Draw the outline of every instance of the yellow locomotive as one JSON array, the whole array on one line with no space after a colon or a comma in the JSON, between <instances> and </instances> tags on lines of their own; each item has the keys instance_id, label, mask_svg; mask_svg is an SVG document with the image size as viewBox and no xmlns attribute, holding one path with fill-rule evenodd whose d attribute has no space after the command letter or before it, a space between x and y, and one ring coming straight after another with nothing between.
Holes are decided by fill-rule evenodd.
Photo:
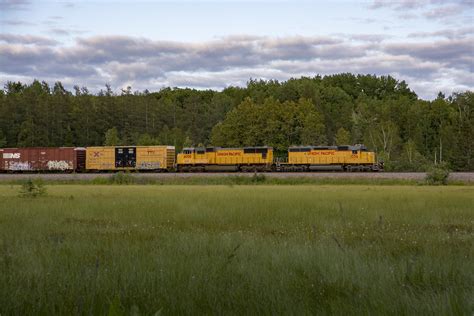
<instances>
[{"instance_id":1,"label":"yellow locomotive","mask_svg":"<svg viewBox=\"0 0 474 316\"><path fill-rule=\"evenodd\" d=\"M350 146L304 146L290 147L288 150L288 161L277 164L277 169L283 171L305 171L326 169L350 171L379 171L384 167L376 162L375 152L369 152L364 145L358 145Z\"/></svg>"},{"instance_id":2,"label":"yellow locomotive","mask_svg":"<svg viewBox=\"0 0 474 316\"><path fill-rule=\"evenodd\" d=\"M86 152L86 170L93 171L117 171L121 170L160 171L164 171L173 170L175 162L175 146L102 146L100 147L87 147Z\"/></svg>"},{"instance_id":3,"label":"yellow locomotive","mask_svg":"<svg viewBox=\"0 0 474 316\"><path fill-rule=\"evenodd\" d=\"M210 147L204 148L200 147L192 148L184 148L182 152L177 155L177 172L202 171L271 171L273 166L273 148L269 147L255 147L233 148Z\"/></svg>"},{"instance_id":4,"label":"yellow locomotive","mask_svg":"<svg viewBox=\"0 0 474 316\"><path fill-rule=\"evenodd\" d=\"M177 155L177 163L176 170L179 172L187 172L194 171L198 172L207 171L240 171L244 172L257 171L300 171L323 170L364 171L378 171L383 169L383 165L376 162L375 153L370 151L363 145L356 145L352 146L296 146L288 148L288 155L286 159L274 158L273 147L246 147L242 148L198 147L184 148L182 152Z\"/></svg>"}]
</instances>

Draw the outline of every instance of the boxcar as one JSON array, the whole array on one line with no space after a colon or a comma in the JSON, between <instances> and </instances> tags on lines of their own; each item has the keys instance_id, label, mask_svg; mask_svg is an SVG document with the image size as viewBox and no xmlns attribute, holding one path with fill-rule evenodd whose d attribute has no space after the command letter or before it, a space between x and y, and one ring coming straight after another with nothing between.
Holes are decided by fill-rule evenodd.
<instances>
[{"instance_id":1,"label":"boxcar","mask_svg":"<svg viewBox=\"0 0 474 316\"><path fill-rule=\"evenodd\" d=\"M106 146L104 147L87 147L86 154L86 169L89 171L112 171L129 170L152 171L165 171L174 169L175 159L175 146Z\"/></svg>"},{"instance_id":2,"label":"boxcar","mask_svg":"<svg viewBox=\"0 0 474 316\"><path fill-rule=\"evenodd\" d=\"M336 169L348 171L377 171L381 169L381 165L376 162L375 152L369 152L364 145L358 145L348 146L306 146L290 147L288 150L288 159L287 163L280 164L279 169L290 171L305 171L323 169Z\"/></svg>"},{"instance_id":3,"label":"boxcar","mask_svg":"<svg viewBox=\"0 0 474 316\"><path fill-rule=\"evenodd\" d=\"M69 147L33 147L29 148L6 148L0 149L0 172L26 172L49 171L60 171L64 172L83 171L85 167L85 148Z\"/></svg>"},{"instance_id":4,"label":"boxcar","mask_svg":"<svg viewBox=\"0 0 474 316\"><path fill-rule=\"evenodd\" d=\"M177 155L177 167L178 171L218 171L222 170L233 171L270 171L273 164L273 148L269 147L256 147L234 148L208 147L204 148L184 148L182 152Z\"/></svg>"}]
</instances>

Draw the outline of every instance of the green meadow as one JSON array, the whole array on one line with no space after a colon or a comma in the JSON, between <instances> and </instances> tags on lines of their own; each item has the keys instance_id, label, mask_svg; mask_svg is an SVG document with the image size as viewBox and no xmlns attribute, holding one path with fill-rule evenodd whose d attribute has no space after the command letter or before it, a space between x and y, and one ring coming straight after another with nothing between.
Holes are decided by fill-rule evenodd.
<instances>
[{"instance_id":1,"label":"green meadow","mask_svg":"<svg viewBox=\"0 0 474 316\"><path fill-rule=\"evenodd\" d=\"M91 315L262 314L401 315L472 314L474 310L474 186L460 186L286 185L47 185L47 196L33 198L18 197L19 185L0 185L0 315Z\"/></svg>"}]
</instances>

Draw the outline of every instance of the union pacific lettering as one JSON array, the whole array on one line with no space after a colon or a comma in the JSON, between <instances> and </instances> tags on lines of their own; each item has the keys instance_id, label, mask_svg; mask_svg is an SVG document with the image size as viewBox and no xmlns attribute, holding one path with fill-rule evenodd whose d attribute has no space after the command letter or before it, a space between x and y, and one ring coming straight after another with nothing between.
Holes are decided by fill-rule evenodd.
<instances>
[{"instance_id":1,"label":"union pacific lettering","mask_svg":"<svg viewBox=\"0 0 474 316\"><path fill-rule=\"evenodd\" d=\"M335 155L335 152L333 151L313 151L308 153L310 155Z\"/></svg>"},{"instance_id":2,"label":"union pacific lettering","mask_svg":"<svg viewBox=\"0 0 474 316\"><path fill-rule=\"evenodd\" d=\"M241 156L242 153L240 152L217 152L217 156Z\"/></svg>"}]
</instances>

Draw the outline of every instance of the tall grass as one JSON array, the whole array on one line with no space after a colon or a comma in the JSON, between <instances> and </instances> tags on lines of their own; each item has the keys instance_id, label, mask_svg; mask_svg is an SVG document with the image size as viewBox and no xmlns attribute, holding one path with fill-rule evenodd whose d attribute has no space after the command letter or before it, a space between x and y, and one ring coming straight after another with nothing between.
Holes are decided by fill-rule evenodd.
<instances>
[{"instance_id":1,"label":"tall grass","mask_svg":"<svg viewBox=\"0 0 474 316\"><path fill-rule=\"evenodd\" d=\"M78 178L66 179L60 179L40 178L44 184L51 185L137 185L195 185L199 186L206 185L287 185L385 185L406 185L410 186L417 185L425 185L430 184L424 180L377 178L331 178L293 177L283 178L271 177L261 174L249 176L242 176L238 175L230 176L215 176L209 177L203 176L181 177L182 176L160 178L143 175L138 176L126 173L117 173L110 176L100 176L90 179L82 179ZM25 180L4 180L0 179L0 185L15 185L22 184ZM474 185L474 182L464 181L449 180L448 185Z\"/></svg>"},{"instance_id":2,"label":"tall grass","mask_svg":"<svg viewBox=\"0 0 474 316\"><path fill-rule=\"evenodd\" d=\"M101 186L57 185L48 187L48 196L32 200L19 198L17 186L0 186L0 314L97 314L116 313L149 315L158 312L162 314L271 314L469 314L473 312L474 254L474 187L366 186L250 186Z\"/></svg>"}]
</instances>

